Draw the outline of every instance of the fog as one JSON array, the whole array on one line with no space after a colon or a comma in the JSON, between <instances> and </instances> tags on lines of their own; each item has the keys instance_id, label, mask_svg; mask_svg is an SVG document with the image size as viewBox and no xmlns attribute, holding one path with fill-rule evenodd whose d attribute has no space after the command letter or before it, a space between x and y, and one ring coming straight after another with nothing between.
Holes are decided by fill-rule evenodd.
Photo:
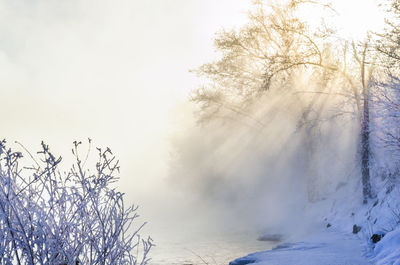
<instances>
[{"instance_id":1,"label":"fog","mask_svg":"<svg viewBox=\"0 0 400 265\"><path fill-rule=\"evenodd\" d=\"M14 1L2 0L0 4L0 47L1 135L12 145L17 140L33 152L38 149L42 139L49 144L52 150L69 161L72 142L91 137L95 146L109 146L121 162L121 178L118 188L126 193L128 202L140 205L141 220L149 222L146 231L156 239L162 232L171 235L182 232L184 227L193 227L214 232L221 230L250 230L265 231L278 226L282 230L304 221L305 226L311 221L304 211L310 199L309 182L315 183L312 196L321 198L330 194L342 183L357 184L353 166L357 137L357 128L352 125L352 115L332 120L330 109L340 107L341 98L319 98L316 106L325 106L317 113L325 122L313 129L298 124L304 110L295 94L288 91L272 93L249 109L249 114L256 119L246 117L213 121L207 124L199 124L196 115L197 107L188 101L189 92L204 82L187 71L215 58L212 41L215 32L223 28L238 27L246 21L246 11L250 5L250 0L225 0L77 1ZM300 79L292 87L293 91L315 89Z\"/></svg>"},{"instance_id":2,"label":"fog","mask_svg":"<svg viewBox=\"0 0 400 265\"><path fill-rule=\"evenodd\" d=\"M199 202L193 205L202 205L205 215L212 213L209 218L216 221L212 224L227 229L252 229L260 233L275 231L288 234L305 232L312 227L317 219L316 214L320 217L325 213L312 211L318 201L324 200L344 186L353 192L357 189L359 173L355 167L358 135L358 129L355 115L344 115L340 118L334 117L333 112L339 108L346 112L342 97L336 95L312 96L296 93L296 91L314 91L322 89L313 85L312 79L294 83L292 87L276 91L270 91L267 96L254 103L248 111L249 116L239 117L230 114L230 109L224 110L225 120L216 119L197 126L188 126L180 135L175 135L174 145L175 155L172 159L169 179L176 190L185 191ZM314 101L314 109L310 112L311 118L305 119L308 110L304 107L308 101ZM312 119L317 119L318 123L313 123Z\"/></svg>"}]
</instances>

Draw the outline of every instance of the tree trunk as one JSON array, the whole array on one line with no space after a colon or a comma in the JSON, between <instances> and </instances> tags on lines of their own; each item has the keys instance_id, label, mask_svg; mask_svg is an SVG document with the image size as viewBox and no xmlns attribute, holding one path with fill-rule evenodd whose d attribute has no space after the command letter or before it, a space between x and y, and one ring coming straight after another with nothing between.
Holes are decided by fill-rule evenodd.
<instances>
[{"instance_id":1,"label":"tree trunk","mask_svg":"<svg viewBox=\"0 0 400 265\"><path fill-rule=\"evenodd\" d=\"M372 198L370 178L370 124L369 101L370 93L369 88L372 70L372 66L369 70L367 74L366 69L366 60L368 49L368 42L370 41L365 41L361 61L356 55L356 60L360 63L361 73L362 88L363 98L363 108L361 124L361 171L362 175L363 197L363 203L366 204L370 198Z\"/></svg>"},{"instance_id":2,"label":"tree trunk","mask_svg":"<svg viewBox=\"0 0 400 265\"><path fill-rule=\"evenodd\" d=\"M365 88L364 96L363 113L361 125L361 171L362 175L363 197L363 203L366 204L368 199L372 197L371 191L370 174L370 128L369 105L369 94Z\"/></svg>"}]
</instances>

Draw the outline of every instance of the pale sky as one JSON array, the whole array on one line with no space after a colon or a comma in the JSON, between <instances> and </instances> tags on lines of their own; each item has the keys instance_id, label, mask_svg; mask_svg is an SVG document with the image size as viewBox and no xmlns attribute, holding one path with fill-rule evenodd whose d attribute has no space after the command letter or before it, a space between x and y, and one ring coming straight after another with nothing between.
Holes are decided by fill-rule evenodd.
<instances>
[{"instance_id":1,"label":"pale sky","mask_svg":"<svg viewBox=\"0 0 400 265\"><path fill-rule=\"evenodd\" d=\"M0 87L2 101L0 105L2 134L10 143L18 139L32 151L38 150L41 139L45 140L56 152L69 157L72 141L93 138L95 145L110 146L121 160L123 173L122 182L137 186L165 176L168 138L174 118L172 110L177 102L186 100L188 91L195 87L196 78L188 71L213 57L212 39L215 32L223 26L229 27L243 23L250 0L209 0L83 1L22 1L2 0L0 4ZM124 185L125 192L131 189ZM190 118L191 112L185 114Z\"/></svg>"}]
</instances>

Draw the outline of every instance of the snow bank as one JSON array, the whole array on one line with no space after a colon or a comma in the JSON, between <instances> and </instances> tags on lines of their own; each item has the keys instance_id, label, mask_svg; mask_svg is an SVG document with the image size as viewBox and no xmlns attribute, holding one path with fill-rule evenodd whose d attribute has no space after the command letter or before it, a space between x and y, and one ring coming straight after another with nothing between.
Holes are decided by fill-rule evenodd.
<instances>
[{"instance_id":1,"label":"snow bank","mask_svg":"<svg viewBox=\"0 0 400 265\"><path fill-rule=\"evenodd\" d=\"M374 255L372 261L377 265L400 265L400 228L386 234L376 245L374 249Z\"/></svg>"},{"instance_id":2,"label":"snow bank","mask_svg":"<svg viewBox=\"0 0 400 265\"><path fill-rule=\"evenodd\" d=\"M345 234L335 231L331 231L326 229L326 230L307 238L303 241L295 243L288 243L282 244L270 251L254 253L242 258L237 259L231 262L230 265L242 265L246 264L269 265L337 265L341 264L362 265L370 264L368 260L364 255L364 248L363 243L357 236L350 234Z\"/></svg>"}]
</instances>

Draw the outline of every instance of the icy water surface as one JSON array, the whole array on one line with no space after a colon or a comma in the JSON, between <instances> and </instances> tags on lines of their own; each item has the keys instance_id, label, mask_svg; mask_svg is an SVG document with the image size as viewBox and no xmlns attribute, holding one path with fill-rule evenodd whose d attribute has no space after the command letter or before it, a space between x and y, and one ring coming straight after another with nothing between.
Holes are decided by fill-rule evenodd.
<instances>
[{"instance_id":1,"label":"icy water surface","mask_svg":"<svg viewBox=\"0 0 400 265\"><path fill-rule=\"evenodd\" d=\"M257 241L258 234L252 233L247 233L243 232L237 233L224 233L207 235L204 233L194 231L185 231L189 234L185 234L182 230L184 234L160 238L154 242L158 245L152 250L152 260L149 265L227 265L230 261L253 252L261 251L271 249L278 243L276 242Z\"/></svg>"}]
</instances>

